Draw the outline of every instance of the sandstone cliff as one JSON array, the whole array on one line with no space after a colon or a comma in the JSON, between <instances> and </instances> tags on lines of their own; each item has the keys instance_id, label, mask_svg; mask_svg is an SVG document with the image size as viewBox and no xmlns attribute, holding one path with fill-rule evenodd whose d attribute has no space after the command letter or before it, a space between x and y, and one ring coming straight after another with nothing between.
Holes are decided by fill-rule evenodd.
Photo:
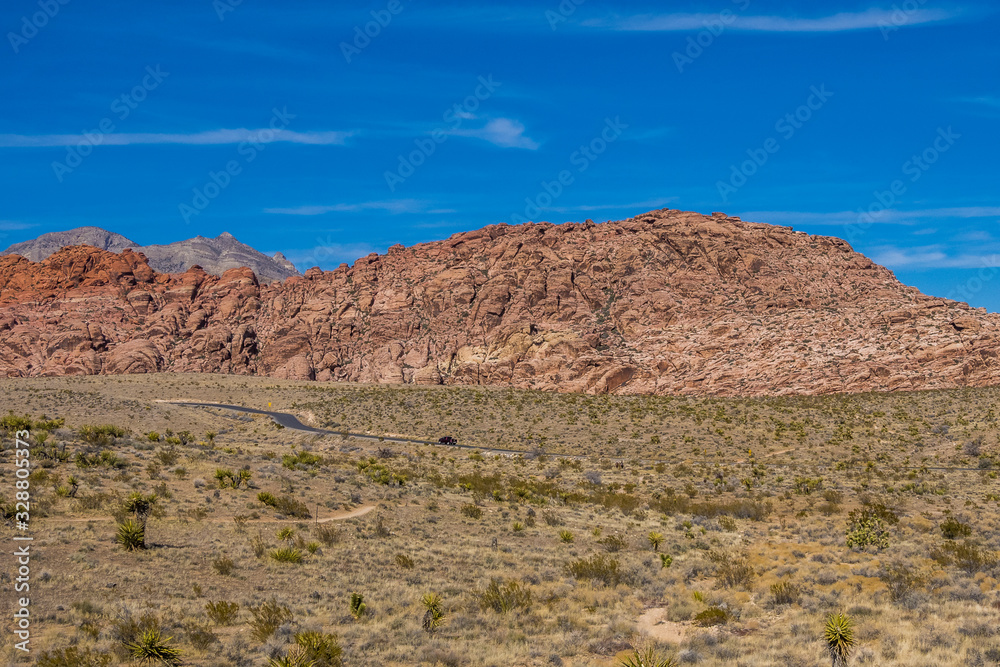
<instances>
[{"instance_id":1,"label":"sandstone cliff","mask_svg":"<svg viewBox=\"0 0 1000 667\"><path fill-rule=\"evenodd\" d=\"M396 246L326 273L316 268L278 284L261 285L249 269L231 269L218 278L195 267L182 274L155 274L141 254L127 251L117 255L89 247L66 248L39 264L14 256L0 258L0 372L15 376L169 371L259 374L285 378L394 383L486 384L588 392L738 394L818 393L985 385L1000 382L1000 317L955 302L923 295L839 240L726 217L664 210L610 223L497 225L410 248Z\"/></svg>"}]
</instances>

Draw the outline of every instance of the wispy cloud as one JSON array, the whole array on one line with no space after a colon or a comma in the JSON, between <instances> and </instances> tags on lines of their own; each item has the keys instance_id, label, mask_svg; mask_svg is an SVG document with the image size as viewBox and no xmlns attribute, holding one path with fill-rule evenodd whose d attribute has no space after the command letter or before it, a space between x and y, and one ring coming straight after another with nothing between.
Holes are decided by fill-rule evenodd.
<instances>
[{"instance_id":1,"label":"wispy cloud","mask_svg":"<svg viewBox=\"0 0 1000 667\"><path fill-rule=\"evenodd\" d=\"M99 145L112 145L116 146L150 144L200 145L237 144L249 141L260 143L283 142L312 145L344 145L353 133L345 131L327 131L299 132L282 129L222 129L191 133L115 133L100 135ZM56 134L38 135L0 134L0 147L59 147L79 144L85 140L81 134Z\"/></svg>"},{"instance_id":2,"label":"wispy cloud","mask_svg":"<svg viewBox=\"0 0 1000 667\"><path fill-rule=\"evenodd\" d=\"M898 25L898 16L894 16L894 10L873 9L860 12L844 12L816 18L791 17L772 15L735 15L728 30L779 33L816 33L854 31L880 28L886 26ZM586 20L581 25L618 31L684 31L703 30L708 25L719 21L718 14L692 13L669 13L626 16L617 15L608 18ZM955 18L956 13L935 9L920 9L906 15L905 25L929 24Z\"/></svg>"},{"instance_id":3,"label":"wispy cloud","mask_svg":"<svg viewBox=\"0 0 1000 667\"><path fill-rule=\"evenodd\" d=\"M20 222L21 221L0 220L0 231L15 231L29 229L37 226L36 224Z\"/></svg>"},{"instance_id":4,"label":"wispy cloud","mask_svg":"<svg viewBox=\"0 0 1000 667\"><path fill-rule=\"evenodd\" d=\"M524 135L526 127L519 121L507 118L496 118L488 121L483 128L467 128L451 130L447 133L456 136L467 137L481 139L500 147L507 148L517 148L531 150L537 150L540 146L538 142Z\"/></svg>"},{"instance_id":5,"label":"wispy cloud","mask_svg":"<svg viewBox=\"0 0 1000 667\"><path fill-rule=\"evenodd\" d=\"M301 271L306 270L314 266L319 266L331 269L342 263L352 263L359 258L364 257L373 252L386 252L386 247L377 247L367 243L340 243L329 239L325 241L318 239L321 243L312 249L298 250L292 250L284 252L287 259Z\"/></svg>"},{"instance_id":6,"label":"wispy cloud","mask_svg":"<svg viewBox=\"0 0 1000 667\"><path fill-rule=\"evenodd\" d=\"M985 254L964 252L953 255L949 254L943 246L935 245L922 247L904 248L893 246L882 246L872 249L872 259L877 263L893 268L922 269L976 269L990 267L1000 267L1000 253Z\"/></svg>"},{"instance_id":7,"label":"wispy cloud","mask_svg":"<svg viewBox=\"0 0 1000 667\"><path fill-rule=\"evenodd\" d=\"M381 211L393 214L416 213L422 212L435 214L456 212L452 209L429 209L429 203L421 200L411 199L402 199L400 200L389 200L354 203L341 203L329 205L308 205L286 208L271 208L265 209L265 213L285 215L314 216L337 212L346 213L357 213L369 211Z\"/></svg>"},{"instance_id":8,"label":"wispy cloud","mask_svg":"<svg viewBox=\"0 0 1000 667\"><path fill-rule=\"evenodd\" d=\"M619 210L639 209L643 212L654 209L662 208L665 205L678 199L677 197L671 197L667 198L661 198L639 202L620 204L594 205L584 205L572 207L548 207L547 210L565 213L594 211L614 209Z\"/></svg>"},{"instance_id":9,"label":"wispy cloud","mask_svg":"<svg viewBox=\"0 0 1000 667\"><path fill-rule=\"evenodd\" d=\"M868 221L867 217L861 219L859 211L846 211L819 213L815 212L777 211L748 211L739 215L744 219L774 224L797 225L845 225ZM892 209L871 216L870 222L885 224L909 224L916 220L929 219L957 218L966 219L1000 217L1000 207L979 206L981 207L963 207L937 208L907 211Z\"/></svg>"}]
</instances>

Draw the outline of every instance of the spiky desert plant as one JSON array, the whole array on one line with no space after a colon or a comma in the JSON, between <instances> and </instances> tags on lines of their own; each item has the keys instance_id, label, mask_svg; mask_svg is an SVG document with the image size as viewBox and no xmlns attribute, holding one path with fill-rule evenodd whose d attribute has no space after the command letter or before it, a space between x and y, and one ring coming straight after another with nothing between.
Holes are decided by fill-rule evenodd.
<instances>
[{"instance_id":1,"label":"spiky desert plant","mask_svg":"<svg viewBox=\"0 0 1000 667\"><path fill-rule=\"evenodd\" d=\"M439 595L432 593L427 593L422 597L422 602L426 609L423 621L423 627L429 634L433 634L444 622L445 616L442 606L442 601Z\"/></svg>"},{"instance_id":2,"label":"spiky desert plant","mask_svg":"<svg viewBox=\"0 0 1000 667\"><path fill-rule=\"evenodd\" d=\"M650 545L653 547L654 551L658 551L659 547L660 547L664 540L664 535L655 531L651 531L647 536L647 539Z\"/></svg>"},{"instance_id":3,"label":"spiky desert plant","mask_svg":"<svg viewBox=\"0 0 1000 667\"><path fill-rule=\"evenodd\" d=\"M672 566L673 559L671 555L667 554L659 554L661 562L661 568L666 568Z\"/></svg>"},{"instance_id":4,"label":"spiky desert plant","mask_svg":"<svg viewBox=\"0 0 1000 667\"><path fill-rule=\"evenodd\" d=\"M284 657L269 658L268 667L315 667L317 663L315 660L309 658L307 650L300 646L296 645L291 647Z\"/></svg>"},{"instance_id":5,"label":"spiky desert plant","mask_svg":"<svg viewBox=\"0 0 1000 667\"><path fill-rule=\"evenodd\" d=\"M249 610L254 618L250 622L252 637L261 642L267 641L281 625L292 620L293 616L289 607L279 604L276 600L272 599L255 607L250 605Z\"/></svg>"},{"instance_id":6,"label":"spiky desert plant","mask_svg":"<svg viewBox=\"0 0 1000 667\"><path fill-rule=\"evenodd\" d=\"M138 551L146 548L145 537L145 527L135 519L129 518L119 524L116 537L116 541L125 548L126 551Z\"/></svg>"},{"instance_id":7,"label":"spiky desert plant","mask_svg":"<svg viewBox=\"0 0 1000 667\"><path fill-rule=\"evenodd\" d=\"M559 532L559 536L561 541L568 544L574 542L574 536L572 532L564 529Z\"/></svg>"},{"instance_id":8,"label":"spiky desert plant","mask_svg":"<svg viewBox=\"0 0 1000 667\"><path fill-rule=\"evenodd\" d=\"M365 613L367 608L364 602L363 595L358 593L352 593L349 604L350 612L356 619L360 619Z\"/></svg>"},{"instance_id":9,"label":"spiky desert plant","mask_svg":"<svg viewBox=\"0 0 1000 667\"><path fill-rule=\"evenodd\" d=\"M662 656L652 647L647 647L643 649L634 648L630 654L625 657L620 659L620 667L677 667L678 663L674 658Z\"/></svg>"},{"instance_id":10,"label":"spiky desert plant","mask_svg":"<svg viewBox=\"0 0 1000 667\"><path fill-rule=\"evenodd\" d=\"M297 564L301 563L303 559L302 552L294 547L287 546L276 549L270 553L270 557L277 562L289 563L293 563Z\"/></svg>"},{"instance_id":11,"label":"spiky desert plant","mask_svg":"<svg viewBox=\"0 0 1000 667\"><path fill-rule=\"evenodd\" d=\"M276 537L280 540L288 542L292 540L295 536L295 532L293 528L289 527L284 527L277 532Z\"/></svg>"},{"instance_id":12,"label":"spiky desert plant","mask_svg":"<svg viewBox=\"0 0 1000 667\"><path fill-rule=\"evenodd\" d=\"M342 667L342 651L336 635L310 631L297 633L294 637L295 643L305 650L307 658L314 661L315 667Z\"/></svg>"},{"instance_id":13,"label":"spiky desert plant","mask_svg":"<svg viewBox=\"0 0 1000 667\"><path fill-rule=\"evenodd\" d=\"M846 614L839 613L828 616L824 628L824 638L831 656L833 667L845 667L855 644L854 635L854 623Z\"/></svg>"},{"instance_id":14,"label":"spiky desert plant","mask_svg":"<svg viewBox=\"0 0 1000 667\"><path fill-rule=\"evenodd\" d=\"M136 641L127 645L131 658L141 664L152 665L179 665L181 653L179 649L168 645L172 637L162 639L159 629L147 629Z\"/></svg>"},{"instance_id":15,"label":"spiky desert plant","mask_svg":"<svg viewBox=\"0 0 1000 667\"><path fill-rule=\"evenodd\" d=\"M239 604L234 602L222 601L211 601L205 604L206 611L211 621L217 625L224 626L230 625L237 619L239 610Z\"/></svg>"}]
</instances>

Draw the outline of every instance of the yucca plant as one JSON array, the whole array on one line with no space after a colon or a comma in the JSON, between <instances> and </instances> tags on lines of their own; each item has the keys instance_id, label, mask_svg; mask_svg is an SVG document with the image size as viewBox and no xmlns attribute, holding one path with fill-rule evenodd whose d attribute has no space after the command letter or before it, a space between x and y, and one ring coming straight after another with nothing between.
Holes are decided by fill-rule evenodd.
<instances>
[{"instance_id":1,"label":"yucca plant","mask_svg":"<svg viewBox=\"0 0 1000 667\"><path fill-rule=\"evenodd\" d=\"M824 627L824 638L831 656L833 667L845 667L855 644L854 635L854 623L848 616L842 613L829 615Z\"/></svg>"},{"instance_id":2,"label":"yucca plant","mask_svg":"<svg viewBox=\"0 0 1000 667\"><path fill-rule=\"evenodd\" d=\"M128 518L121 522L118 526L116 541L125 548L126 551L138 551L146 548L144 526L134 519Z\"/></svg>"},{"instance_id":3,"label":"yucca plant","mask_svg":"<svg viewBox=\"0 0 1000 667\"><path fill-rule=\"evenodd\" d=\"M561 541L568 544L574 542L574 537L571 531L563 529L559 532L559 536Z\"/></svg>"},{"instance_id":4,"label":"yucca plant","mask_svg":"<svg viewBox=\"0 0 1000 667\"><path fill-rule=\"evenodd\" d=\"M660 654L652 647L647 647L643 649L634 648L630 655L620 659L620 667L676 667L679 663L674 659L670 657L665 657Z\"/></svg>"},{"instance_id":5,"label":"yucca plant","mask_svg":"<svg viewBox=\"0 0 1000 667\"><path fill-rule=\"evenodd\" d=\"M673 559L671 555L667 554L659 554L661 562L661 568L666 568L672 566Z\"/></svg>"},{"instance_id":6,"label":"yucca plant","mask_svg":"<svg viewBox=\"0 0 1000 667\"><path fill-rule=\"evenodd\" d=\"M651 531L647 536L647 540L654 550L654 551L658 551L659 547L660 547L664 540L664 535L655 531Z\"/></svg>"},{"instance_id":7,"label":"yucca plant","mask_svg":"<svg viewBox=\"0 0 1000 667\"><path fill-rule=\"evenodd\" d=\"M367 607L363 600L363 595L356 593L352 593L350 600L350 612L358 621L365 613Z\"/></svg>"},{"instance_id":8,"label":"yucca plant","mask_svg":"<svg viewBox=\"0 0 1000 667\"><path fill-rule=\"evenodd\" d=\"M336 635L309 631L297 633L294 638L296 644L305 650L307 659L313 661L315 667L342 667L342 651Z\"/></svg>"},{"instance_id":9,"label":"yucca plant","mask_svg":"<svg viewBox=\"0 0 1000 667\"><path fill-rule=\"evenodd\" d=\"M442 603L441 597L433 593L423 595L422 602L426 609L423 621L423 627L429 634L433 634L444 622L445 614L441 607Z\"/></svg>"},{"instance_id":10,"label":"yucca plant","mask_svg":"<svg viewBox=\"0 0 1000 667\"><path fill-rule=\"evenodd\" d=\"M179 649L169 646L168 643L173 637L161 638L160 630L154 629L145 630L140 638L127 646L132 659L140 664L153 665L179 665L181 652Z\"/></svg>"},{"instance_id":11,"label":"yucca plant","mask_svg":"<svg viewBox=\"0 0 1000 667\"><path fill-rule=\"evenodd\" d=\"M316 667L316 661L309 658L307 650L297 645L290 648L284 657L270 658L268 662L268 667Z\"/></svg>"},{"instance_id":12,"label":"yucca plant","mask_svg":"<svg viewBox=\"0 0 1000 667\"><path fill-rule=\"evenodd\" d=\"M301 563L303 559L302 552L294 547L287 546L276 549L270 553L270 557L277 562L289 563L293 563L297 564Z\"/></svg>"},{"instance_id":13,"label":"yucca plant","mask_svg":"<svg viewBox=\"0 0 1000 667\"><path fill-rule=\"evenodd\" d=\"M279 530L276 535L279 540L286 541L290 541L295 537L295 532L293 528L289 527L284 527Z\"/></svg>"}]
</instances>

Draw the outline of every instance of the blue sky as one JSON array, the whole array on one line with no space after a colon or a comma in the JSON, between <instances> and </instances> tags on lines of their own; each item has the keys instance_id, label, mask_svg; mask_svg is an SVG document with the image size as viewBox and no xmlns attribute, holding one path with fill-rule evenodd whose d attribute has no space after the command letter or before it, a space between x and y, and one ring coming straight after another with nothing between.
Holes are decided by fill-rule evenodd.
<instances>
[{"instance_id":1,"label":"blue sky","mask_svg":"<svg viewBox=\"0 0 1000 667\"><path fill-rule=\"evenodd\" d=\"M167 4L71 0L9 0L0 11L0 90L0 246L79 225L100 225L147 245L228 231L264 252L283 251L301 268L334 266L401 241L407 245L502 221L617 219L660 207L732 214L842 238L924 291L1000 311L1000 198L997 194L1000 104L1000 16L988 2L781 2L770 0L659 3L576 1L485 5L401 0L333 4L305 0L279 5L258 0L180 0Z\"/></svg>"}]
</instances>

